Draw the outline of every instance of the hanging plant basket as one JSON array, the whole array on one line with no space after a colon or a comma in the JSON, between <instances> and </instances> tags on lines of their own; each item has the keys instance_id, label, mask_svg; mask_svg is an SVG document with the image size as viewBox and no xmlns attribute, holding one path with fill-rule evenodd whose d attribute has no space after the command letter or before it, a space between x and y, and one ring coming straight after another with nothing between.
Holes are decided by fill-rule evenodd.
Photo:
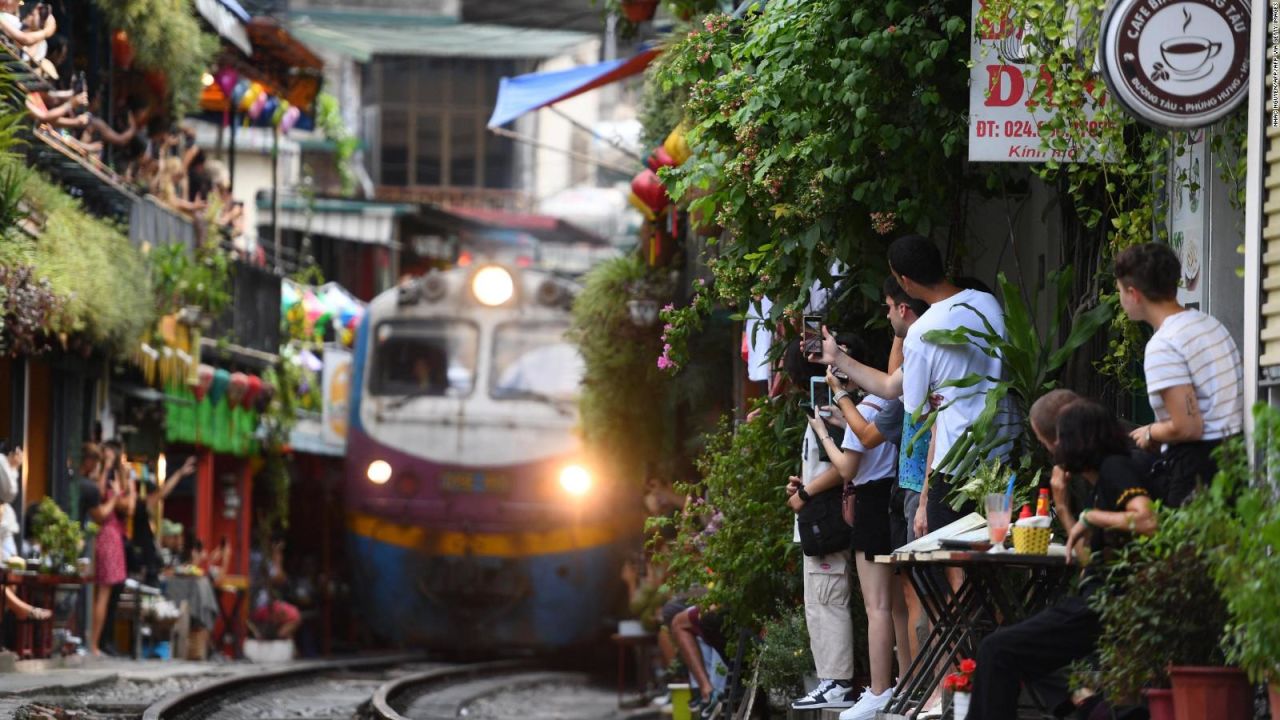
<instances>
[{"instance_id":1,"label":"hanging plant basket","mask_svg":"<svg viewBox=\"0 0 1280 720\"><path fill-rule=\"evenodd\" d=\"M628 20L633 23L638 23L652 20L656 12L658 4L658 0L623 0L621 4L621 9L624 16Z\"/></svg>"}]
</instances>

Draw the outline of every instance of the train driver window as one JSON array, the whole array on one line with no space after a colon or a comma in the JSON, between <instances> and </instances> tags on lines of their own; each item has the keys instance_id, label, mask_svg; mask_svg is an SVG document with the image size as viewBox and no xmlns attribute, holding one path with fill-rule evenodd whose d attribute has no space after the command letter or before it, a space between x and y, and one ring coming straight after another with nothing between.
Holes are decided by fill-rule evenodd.
<instances>
[{"instance_id":1,"label":"train driver window","mask_svg":"<svg viewBox=\"0 0 1280 720\"><path fill-rule=\"evenodd\" d=\"M499 326L494 333L494 357L491 393L497 399L536 399L554 401L571 400L577 397L584 370L584 363L577 349L564 338L569 326L562 323L511 323Z\"/></svg>"},{"instance_id":2,"label":"train driver window","mask_svg":"<svg viewBox=\"0 0 1280 720\"><path fill-rule=\"evenodd\" d=\"M473 386L478 330L473 324L457 321L407 322L385 323L379 325L371 375L370 390L373 395L440 396L460 397L469 394Z\"/></svg>"}]
</instances>

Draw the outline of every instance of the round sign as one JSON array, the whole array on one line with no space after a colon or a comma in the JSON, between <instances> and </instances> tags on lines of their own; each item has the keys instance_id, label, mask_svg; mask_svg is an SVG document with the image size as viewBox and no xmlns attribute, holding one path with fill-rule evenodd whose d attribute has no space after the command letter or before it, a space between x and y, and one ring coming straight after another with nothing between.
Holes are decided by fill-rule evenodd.
<instances>
[{"instance_id":1,"label":"round sign","mask_svg":"<svg viewBox=\"0 0 1280 720\"><path fill-rule=\"evenodd\" d=\"M1250 0L1117 0L1104 18L1101 55L1103 74L1112 96L1137 118L1154 125L1173 128L1205 127L1226 115L1246 99L1248 93L1250 16Z\"/></svg>"}]
</instances>

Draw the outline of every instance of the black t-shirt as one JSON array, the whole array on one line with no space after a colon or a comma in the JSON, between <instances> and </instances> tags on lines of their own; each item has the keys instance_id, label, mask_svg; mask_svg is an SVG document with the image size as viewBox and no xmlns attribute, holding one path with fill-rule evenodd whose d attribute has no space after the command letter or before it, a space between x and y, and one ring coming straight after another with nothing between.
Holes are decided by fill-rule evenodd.
<instances>
[{"instance_id":1,"label":"black t-shirt","mask_svg":"<svg viewBox=\"0 0 1280 720\"><path fill-rule=\"evenodd\" d=\"M1124 512L1127 503L1135 497L1150 495L1146 486L1145 475L1134 458L1128 455L1110 455L1103 459L1098 468L1098 481L1093 487L1086 509L1094 509L1107 512ZM1117 552L1132 539L1132 534L1125 530L1096 528L1092 530L1090 548L1092 560L1085 573L1081 589L1086 596L1100 585L1105 574L1105 566L1111 563Z\"/></svg>"},{"instance_id":2,"label":"black t-shirt","mask_svg":"<svg viewBox=\"0 0 1280 720\"><path fill-rule=\"evenodd\" d=\"M93 518L89 515L89 511L103 502L102 495L97 483L82 475L75 480L79 488L79 518L82 525Z\"/></svg>"}]
</instances>

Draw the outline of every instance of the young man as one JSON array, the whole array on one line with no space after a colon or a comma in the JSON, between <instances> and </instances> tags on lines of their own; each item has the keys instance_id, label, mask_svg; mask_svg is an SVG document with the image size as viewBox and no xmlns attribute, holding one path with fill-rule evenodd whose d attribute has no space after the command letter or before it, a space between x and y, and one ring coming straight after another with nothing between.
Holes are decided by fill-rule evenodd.
<instances>
[{"instance_id":1,"label":"young man","mask_svg":"<svg viewBox=\"0 0 1280 720\"><path fill-rule=\"evenodd\" d=\"M1243 373L1239 349L1230 334L1218 320L1197 310L1184 308L1175 299L1182 272L1178 258L1166 244L1148 243L1128 248L1116 256L1114 272L1121 305L1130 320L1148 323L1155 331L1145 350L1144 369L1148 398L1157 421L1133 431L1131 437L1141 449L1160 454L1151 476L1152 492L1170 507L1179 507L1200 484L1210 481L1217 469L1211 453L1224 440L1243 431Z\"/></svg>"},{"instance_id":2,"label":"young man","mask_svg":"<svg viewBox=\"0 0 1280 720\"><path fill-rule=\"evenodd\" d=\"M891 274L909 297L928 303L930 307L908 328L903 341L903 367L891 375L856 362L839 352L833 339L824 333L821 361L840 367L858 387L883 397L902 398L906 412L918 418L935 411L939 414L933 428L928 460L929 474L924 483L914 524L917 536L940 528L962 517L945 501L951 489L950 478L936 471L943 459L984 408L986 395L1002 372L1001 360L989 356L977 344L941 345L925 341L924 335L933 330L984 329L989 325L997 334L1004 334L1004 313L993 295L977 290L960 288L946 279L943 257L931 241L915 234L896 239L888 249ZM967 388L943 387L947 383L973 374L986 378Z\"/></svg>"}]
</instances>

